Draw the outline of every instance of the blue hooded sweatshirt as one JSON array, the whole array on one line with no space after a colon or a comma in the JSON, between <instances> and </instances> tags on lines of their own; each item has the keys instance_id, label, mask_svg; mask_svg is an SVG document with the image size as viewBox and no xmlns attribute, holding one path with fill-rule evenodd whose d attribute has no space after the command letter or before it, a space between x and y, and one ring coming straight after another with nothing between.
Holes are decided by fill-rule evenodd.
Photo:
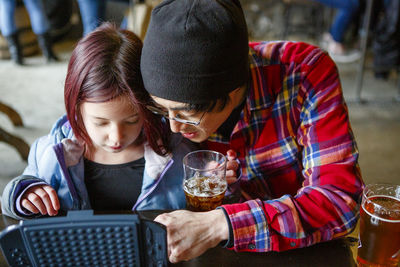
<instances>
[{"instance_id":1,"label":"blue hooded sweatshirt","mask_svg":"<svg viewBox=\"0 0 400 267\"><path fill-rule=\"evenodd\" d=\"M41 216L27 213L19 205L19 199L28 188L38 184L48 184L54 188L59 198L61 211L87 209L91 209L90 202L84 180L84 172L83 149L74 139L71 127L65 115L55 123L49 135L37 139L31 146L28 161L28 165L21 176L15 178L6 185L2 197L2 213L17 219L25 219ZM144 146L145 165L141 193L131 210L160 209L183 209L186 205L184 193L182 188L183 174L182 159L187 153L196 149L196 145L178 134L172 134L170 144L172 152L165 156L161 156L154 152L146 142Z\"/></svg>"}]
</instances>

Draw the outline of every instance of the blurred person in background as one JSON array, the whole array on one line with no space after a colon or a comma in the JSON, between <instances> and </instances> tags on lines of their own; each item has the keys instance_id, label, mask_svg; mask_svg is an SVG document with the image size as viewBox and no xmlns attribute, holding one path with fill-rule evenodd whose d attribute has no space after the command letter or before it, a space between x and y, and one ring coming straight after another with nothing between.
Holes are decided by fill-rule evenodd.
<instances>
[{"instance_id":1,"label":"blurred person in background","mask_svg":"<svg viewBox=\"0 0 400 267\"><path fill-rule=\"evenodd\" d=\"M373 26L373 38L372 45L374 57L373 61L374 73L376 78L385 80L389 78L390 70L397 68L398 69L400 65L400 0L386 0L384 1L374 1L372 24Z\"/></svg>"},{"instance_id":2,"label":"blurred person in background","mask_svg":"<svg viewBox=\"0 0 400 267\"><path fill-rule=\"evenodd\" d=\"M49 32L50 28L48 19L45 14L43 3L39 0L23 0L24 3L29 15L33 31L37 36L39 45L47 62L59 61L57 57L54 53L52 47L52 41ZM0 0L0 27L2 35L5 37L8 43L9 51L12 59L16 64L20 65L24 64L21 45L19 39L17 26L16 28L15 17L16 0Z\"/></svg>"},{"instance_id":3,"label":"blurred person in background","mask_svg":"<svg viewBox=\"0 0 400 267\"><path fill-rule=\"evenodd\" d=\"M105 19L106 1L104 0L77 0L79 7L80 12L83 26L83 36L85 36L89 33L91 32L99 26Z\"/></svg>"},{"instance_id":4,"label":"blurred person in background","mask_svg":"<svg viewBox=\"0 0 400 267\"><path fill-rule=\"evenodd\" d=\"M85 36L91 32L99 26L102 22L106 21L106 16L107 0L77 0L79 7L80 12L83 26L83 36ZM126 29L126 20L125 17L120 26L121 29ZM129 4L129 0L118 0L118 2L126 2L127 6Z\"/></svg>"},{"instance_id":5,"label":"blurred person in background","mask_svg":"<svg viewBox=\"0 0 400 267\"><path fill-rule=\"evenodd\" d=\"M336 15L328 33L325 33L323 36L322 47L328 51L330 55L336 62L343 63L352 62L360 58L360 52L355 50L350 51L345 48L344 41L344 37L351 24L353 23L359 10L360 6L359 0L314 0L330 7L338 9Z\"/></svg>"}]
</instances>

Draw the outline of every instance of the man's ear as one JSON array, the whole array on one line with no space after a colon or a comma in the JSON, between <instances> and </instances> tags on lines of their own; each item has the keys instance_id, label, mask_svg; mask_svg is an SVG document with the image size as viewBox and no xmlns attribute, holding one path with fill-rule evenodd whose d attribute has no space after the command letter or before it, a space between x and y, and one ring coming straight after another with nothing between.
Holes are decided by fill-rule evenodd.
<instances>
[{"instance_id":1,"label":"man's ear","mask_svg":"<svg viewBox=\"0 0 400 267\"><path fill-rule=\"evenodd\" d=\"M245 84L235 89L229 93L229 98L232 103L234 103L235 107L241 104L244 99L246 96L247 89L247 85Z\"/></svg>"}]
</instances>

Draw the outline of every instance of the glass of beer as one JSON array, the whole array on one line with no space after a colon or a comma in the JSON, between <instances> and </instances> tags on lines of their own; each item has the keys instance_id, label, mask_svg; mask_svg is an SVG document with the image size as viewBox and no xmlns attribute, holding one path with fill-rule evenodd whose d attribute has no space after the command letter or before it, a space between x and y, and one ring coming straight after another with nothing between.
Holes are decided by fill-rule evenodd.
<instances>
[{"instance_id":1,"label":"glass of beer","mask_svg":"<svg viewBox=\"0 0 400 267\"><path fill-rule=\"evenodd\" d=\"M199 150L188 153L183 159L184 175L183 189L185 193L187 208L192 211L207 211L212 210L221 205L227 188L226 175L226 168L227 160L225 156L219 152L208 150Z\"/></svg>"},{"instance_id":2,"label":"glass of beer","mask_svg":"<svg viewBox=\"0 0 400 267\"><path fill-rule=\"evenodd\" d=\"M359 242L357 260L359 266L398 266L400 258L400 186L387 184L372 184L366 186L363 192L360 213L360 225Z\"/></svg>"}]
</instances>

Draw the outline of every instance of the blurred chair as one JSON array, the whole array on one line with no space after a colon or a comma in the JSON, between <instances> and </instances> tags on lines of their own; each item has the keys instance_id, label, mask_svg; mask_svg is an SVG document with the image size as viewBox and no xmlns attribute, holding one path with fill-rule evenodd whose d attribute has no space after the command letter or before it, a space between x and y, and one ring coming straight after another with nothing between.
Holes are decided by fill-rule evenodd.
<instances>
[{"instance_id":1,"label":"blurred chair","mask_svg":"<svg viewBox=\"0 0 400 267\"><path fill-rule=\"evenodd\" d=\"M153 7L146 1L144 0L131 0L130 2L129 9L127 17L127 29L131 30L132 31L143 41L150 21L151 12Z\"/></svg>"},{"instance_id":2,"label":"blurred chair","mask_svg":"<svg viewBox=\"0 0 400 267\"><path fill-rule=\"evenodd\" d=\"M282 39L286 39L290 34L305 34L316 40L321 36L323 32L325 27L324 12L324 6L320 3L309 0L283 0L283 11L284 23L281 36Z\"/></svg>"},{"instance_id":3,"label":"blurred chair","mask_svg":"<svg viewBox=\"0 0 400 267\"><path fill-rule=\"evenodd\" d=\"M21 157L25 160L27 160L29 152L30 147L29 146L23 139L8 132L0 127L0 142L4 142L12 146L17 150ZM21 117L16 110L1 102L0 103L0 112L5 113L11 121L13 125L19 127L23 126L23 123Z\"/></svg>"},{"instance_id":4,"label":"blurred chair","mask_svg":"<svg viewBox=\"0 0 400 267\"><path fill-rule=\"evenodd\" d=\"M150 21L151 13L152 9L162 1L160 0L130 0L129 9L127 17L127 29L132 31L143 41Z\"/></svg>"}]
</instances>

